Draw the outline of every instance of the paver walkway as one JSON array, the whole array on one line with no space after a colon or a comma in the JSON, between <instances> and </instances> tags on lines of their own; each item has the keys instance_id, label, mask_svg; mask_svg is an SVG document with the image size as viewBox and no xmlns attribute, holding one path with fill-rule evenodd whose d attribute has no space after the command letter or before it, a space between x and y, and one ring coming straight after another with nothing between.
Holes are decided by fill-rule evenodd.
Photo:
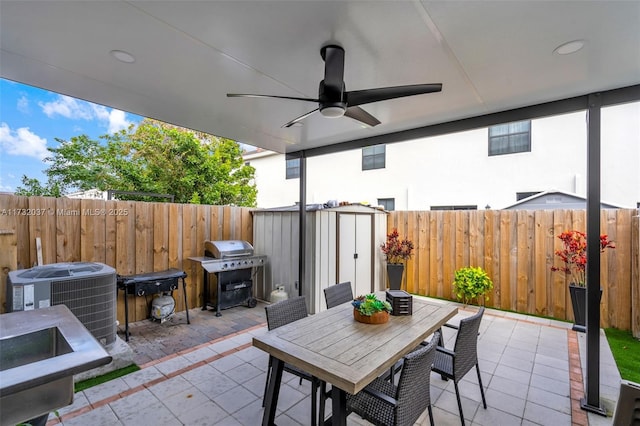
<instances>
[{"instance_id":1,"label":"paver walkway","mask_svg":"<svg viewBox=\"0 0 640 426\"><path fill-rule=\"evenodd\" d=\"M268 356L251 345L252 336L267 332L264 322L238 331L229 325L229 334L145 363L141 370L76 394L74 404L59 410L60 419L51 416L48 424L79 425L237 425L254 426L260 424L263 410L261 406ZM583 396L583 387L578 382L584 371L584 357L585 335L569 330L571 324L487 309L482 322L479 339L479 359L488 407L483 408L475 374L468 374L459 385L467 424L499 426L504 425L611 425L612 418L588 414L576 407L575 399ZM280 425L308 425L310 413L310 384L285 373L281 390L276 423ZM453 384L433 375L431 388L435 423L439 425L460 425ZM616 402L620 378L603 333L601 339L601 397L607 408L612 411ZM241 307L225 311L218 322L234 323L236 315L245 315L252 310ZM370 424L351 414L348 424L361 425ZM447 346L451 347L454 335L452 330L444 329ZM456 319L469 315L473 311L461 309ZM426 411L416 424L428 425ZM140 340L138 344L139 355L145 353ZM140 337L134 332L132 344ZM187 329L186 323L177 327ZM264 311L260 306L255 312Z\"/></svg>"}]
</instances>

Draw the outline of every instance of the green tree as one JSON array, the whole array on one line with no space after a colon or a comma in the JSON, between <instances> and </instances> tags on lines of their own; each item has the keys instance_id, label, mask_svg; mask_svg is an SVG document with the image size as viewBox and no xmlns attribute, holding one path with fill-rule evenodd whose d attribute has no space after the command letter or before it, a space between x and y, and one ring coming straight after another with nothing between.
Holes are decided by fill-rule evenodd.
<instances>
[{"instance_id":1,"label":"green tree","mask_svg":"<svg viewBox=\"0 0 640 426\"><path fill-rule=\"evenodd\" d=\"M102 190L108 189L111 185L117 185L118 179L112 172L107 146L98 141L90 139L85 135L80 135L67 140L55 139L60 145L56 148L47 148L53 154L43 160L50 165L45 171L49 179L49 184L58 186L63 193L78 190L82 191L96 188ZM119 134L124 135L124 131Z\"/></svg>"},{"instance_id":2,"label":"green tree","mask_svg":"<svg viewBox=\"0 0 640 426\"><path fill-rule=\"evenodd\" d=\"M59 185L55 183L51 184L51 183L46 186L42 186L39 180L35 178L30 178L25 175L23 175L21 180L24 187L19 186L15 192L16 195L27 196L40 196L61 197L62 195Z\"/></svg>"},{"instance_id":3,"label":"green tree","mask_svg":"<svg viewBox=\"0 0 640 426\"><path fill-rule=\"evenodd\" d=\"M58 186L62 192L72 189L86 190L91 188L158 193L175 195L175 202L226 205L255 206L257 193L254 181L255 168L244 164L241 148L235 141L189 130L146 118L138 127L101 137L104 142L94 141L83 135L73 138L69 141L60 141L59 148L49 148L53 155L44 161L51 165L45 172L49 178L49 184Z\"/></svg>"}]
</instances>

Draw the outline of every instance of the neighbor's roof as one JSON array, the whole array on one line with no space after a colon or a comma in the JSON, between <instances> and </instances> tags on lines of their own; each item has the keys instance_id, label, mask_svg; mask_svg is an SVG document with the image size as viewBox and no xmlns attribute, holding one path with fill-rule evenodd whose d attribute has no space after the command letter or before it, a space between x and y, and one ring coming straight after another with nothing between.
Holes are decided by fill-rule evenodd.
<instances>
[{"instance_id":1,"label":"neighbor's roof","mask_svg":"<svg viewBox=\"0 0 640 426\"><path fill-rule=\"evenodd\" d=\"M531 210L570 209L582 209L586 208L586 198L574 193L556 190L547 190L521 200L502 209L505 210L519 210L524 209ZM616 208L625 208L624 206L616 205L608 203L602 202L600 207L609 209Z\"/></svg>"}]
</instances>

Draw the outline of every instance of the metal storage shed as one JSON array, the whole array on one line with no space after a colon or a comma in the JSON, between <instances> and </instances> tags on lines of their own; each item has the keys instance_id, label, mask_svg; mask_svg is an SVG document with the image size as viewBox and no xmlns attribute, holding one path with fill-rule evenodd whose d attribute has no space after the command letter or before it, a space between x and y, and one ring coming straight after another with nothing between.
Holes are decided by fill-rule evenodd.
<instances>
[{"instance_id":1,"label":"metal storage shed","mask_svg":"<svg viewBox=\"0 0 640 426\"><path fill-rule=\"evenodd\" d=\"M350 205L324 209L324 205L308 205L306 225L305 272L305 285L301 292L307 298L309 311L315 313L325 309L323 289L338 282L351 281L354 296L386 288L386 275L384 258L378 247L385 242L387 225L387 215L385 211L361 205ZM271 293L278 286L282 284L290 297L299 293L298 277L299 213L298 206L253 211L254 248L257 253L265 254L270 258L266 267L264 283L258 276L256 282L256 297L269 301Z\"/></svg>"}]
</instances>

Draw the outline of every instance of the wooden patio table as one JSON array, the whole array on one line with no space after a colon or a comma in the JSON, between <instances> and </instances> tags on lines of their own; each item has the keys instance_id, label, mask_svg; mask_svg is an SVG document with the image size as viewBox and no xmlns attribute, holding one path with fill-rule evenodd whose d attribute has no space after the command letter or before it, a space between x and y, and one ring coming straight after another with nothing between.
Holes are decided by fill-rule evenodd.
<instances>
[{"instance_id":1,"label":"wooden patio table","mask_svg":"<svg viewBox=\"0 0 640 426\"><path fill-rule=\"evenodd\" d=\"M431 334L457 313L457 307L413 297L413 314L408 316L391 316L387 323L379 325L364 324L354 321L352 304L347 303L294 322L253 338L253 345L265 351L274 357L273 369L269 380L262 426L274 425L277 404L284 363L289 363L332 385L332 419L325 424L346 425L346 393L355 394L376 378L384 373L405 355L414 349ZM377 295L384 301L384 292Z\"/></svg>"}]
</instances>

